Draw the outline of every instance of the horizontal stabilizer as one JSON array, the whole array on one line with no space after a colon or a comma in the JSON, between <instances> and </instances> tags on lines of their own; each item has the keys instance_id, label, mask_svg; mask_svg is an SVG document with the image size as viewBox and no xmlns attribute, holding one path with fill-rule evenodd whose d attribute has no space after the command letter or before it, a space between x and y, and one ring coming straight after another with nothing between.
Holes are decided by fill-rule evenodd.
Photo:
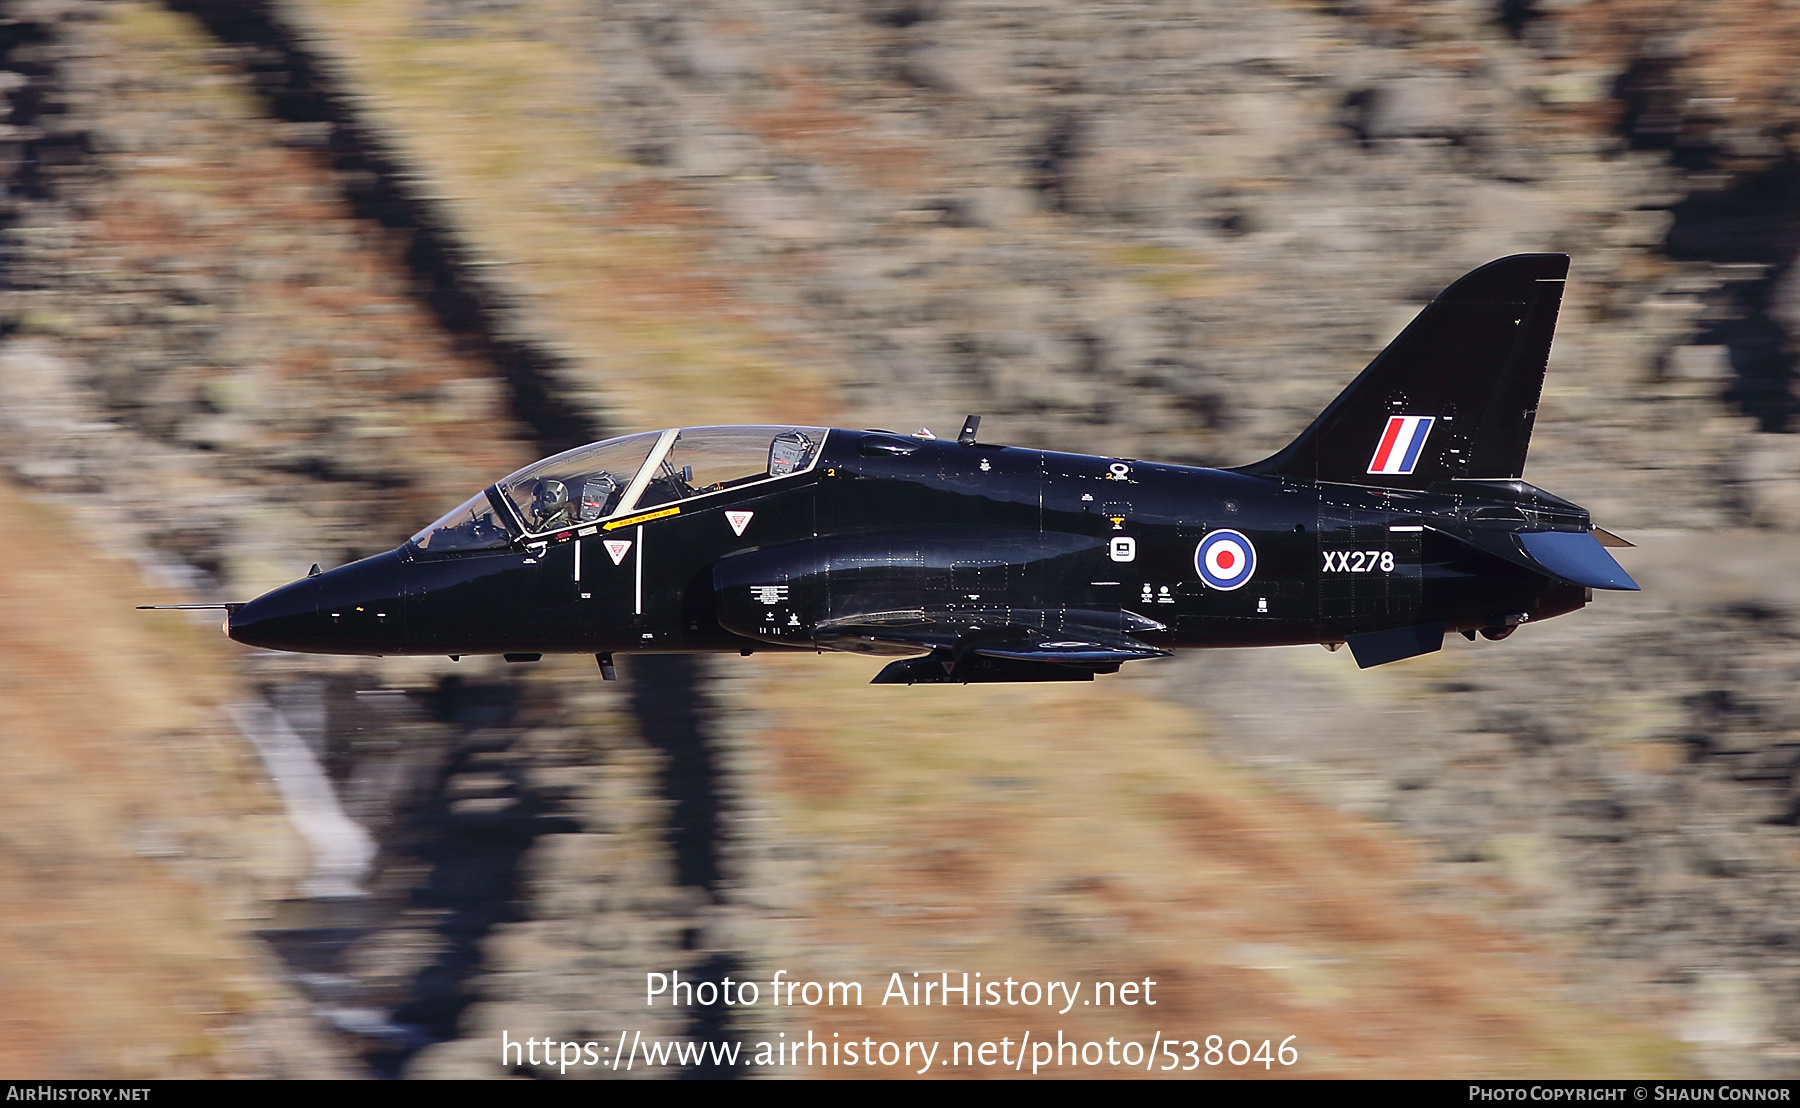
<instances>
[{"instance_id":1,"label":"horizontal stabilizer","mask_svg":"<svg viewBox=\"0 0 1800 1108\"><path fill-rule=\"evenodd\" d=\"M1346 640L1359 667L1364 669L1440 650L1446 627L1444 622L1438 621L1413 626L1349 636Z\"/></svg>"},{"instance_id":2,"label":"horizontal stabilizer","mask_svg":"<svg viewBox=\"0 0 1800 1108\"><path fill-rule=\"evenodd\" d=\"M1605 549L1598 538L1587 531L1526 531L1429 520L1428 526L1497 557L1558 580L1591 588L1625 591L1639 591L1639 587Z\"/></svg>"},{"instance_id":3,"label":"horizontal stabilizer","mask_svg":"<svg viewBox=\"0 0 1800 1108\"><path fill-rule=\"evenodd\" d=\"M1516 537L1527 555L1552 576L1576 584L1593 588L1626 591L1639 591L1639 587L1593 535L1587 532L1518 532Z\"/></svg>"}]
</instances>

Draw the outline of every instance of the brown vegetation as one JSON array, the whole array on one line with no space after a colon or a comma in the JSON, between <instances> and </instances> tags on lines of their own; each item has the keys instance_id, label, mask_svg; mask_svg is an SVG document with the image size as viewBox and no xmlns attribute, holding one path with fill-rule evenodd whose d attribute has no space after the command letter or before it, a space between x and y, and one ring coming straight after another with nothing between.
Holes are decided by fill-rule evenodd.
<instances>
[{"instance_id":1,"label":"brown vegetation","mask_svg":"<svg viewBox=\"0 0 1800 1108\"><path fill-rule=\"evenodd\" d=\"M231 677L232 654L211 623L200 627L179 614L132 611L147 596L134 567L89 554L70 519L53 507L0 486L0 560L8 566L0 603L0 715L7 721L0 745L0 900L0 1072L11 1078L150 1078L331 1074L331 1064L297 999L281 984L269 954L244 932L304 869L306 857L250 749L231 729L218 707L243 693Z\"/></svg>"}]
</instances>

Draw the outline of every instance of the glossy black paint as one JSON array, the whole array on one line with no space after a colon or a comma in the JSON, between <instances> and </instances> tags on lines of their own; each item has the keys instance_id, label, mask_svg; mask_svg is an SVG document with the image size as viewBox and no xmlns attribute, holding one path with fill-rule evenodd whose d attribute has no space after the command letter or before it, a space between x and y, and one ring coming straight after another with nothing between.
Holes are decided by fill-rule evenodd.
<instances>
[{"instance_id":1,"label":"glossy black paint","mask_svg":"<svg viewBox=\"0 0 1800 1108\"><path fill-rule=\"evenodd\" d=\"M696 495L668 509L621 515L548 535L525 534L515 513L506 520L514 539L505 548L428 553L415 544L284 586L233 611L229 632L237 641L284 650L354 654L501 654L825 650L924 656L886 669L879 681L1078 680L1175 649L1348 642L1365 666L1434 649L1446 631L1502 637L1519 624L1579 610L1597 587L1636 588L1596 544L1586 511L1519 480L1567 258L1531 254L1495 263L1451 286L1287 451L1242 470L1218 470L982 444L968 428L960 441L830 429L808 471ZM1378 474L1371 454L1394 415L1438 419L1410 473ZM1196 561L1203 540L1227 530L1254 555L1254 571L1232 588L1206 583ZM1454 417L1473 412L1483 421L1457 430ZM727 513L753 513L741 527Z\"/></svg>"},{"instance_id":2,"label":"glossy black paint","mask_svg":"<svg viewBox=\"0 0 1800 1108\"><path fill-rule=\"evenodd\" d=\"M721 497L697 511L629 527L635 547L617 566L602 550L602 534L549 541L541 550L511 549L424 557L403 548L284 586L239 608L231 621L234 639L276 649L351 654L601 653L636 650L735 651L746 645L813 649L818 628L860 616L918 612L967 613L975 623L1024 612L1091 613L1122 631L1125 612L1159 623L1135 636L1161 648L1330 642L1430 615L1454 630L1482 627L1511 613L1543 618L1581 607L1583 593L1435 532L1388 532L1389 526L1425 518L1459 518L1493 505L1485 498L1336 487L1319 489L1221 471L935 440L902 457L862 452L863 441L888 437L835 429L818 471L746 499ZM1256 576L1243 588L1223 592L1200 583L1193 561L1199 538L1224 526L1246 535L1258 551ZM1392 551L1395 571L1327 575L1319 571L1325 552ZM788 586L781 603L757 604L748 591L756 585ZM756 512L744 536L735 536L723 513L736 508ZM1112 561L1109 543L1116 536L1135 541L1133 561ZM635 561L643 549L643 612L633 609ZM575 547L583 552L583 581L574 580Z\"/></svg>"}]
</instances>

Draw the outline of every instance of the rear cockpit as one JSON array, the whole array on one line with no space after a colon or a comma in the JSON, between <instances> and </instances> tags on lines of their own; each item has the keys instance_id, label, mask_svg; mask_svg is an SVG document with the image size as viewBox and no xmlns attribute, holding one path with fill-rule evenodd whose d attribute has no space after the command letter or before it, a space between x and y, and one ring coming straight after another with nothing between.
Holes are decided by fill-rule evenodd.
<instances>
[{"instance_id":1,"label":"rear cockpit","mask_svg":"<svg viewBox=\"0 0 1800 1108\"><path fill-rule=\"evenodd\" d=\"M411 538L408 550L431 556L464 551L503 548L512 543L599 525L628 515L809 472L817 464L827 429L776 425L698 427L645 433L603 441L559 454L522 469L475 496Z\"/></svg>"}]
</instances>

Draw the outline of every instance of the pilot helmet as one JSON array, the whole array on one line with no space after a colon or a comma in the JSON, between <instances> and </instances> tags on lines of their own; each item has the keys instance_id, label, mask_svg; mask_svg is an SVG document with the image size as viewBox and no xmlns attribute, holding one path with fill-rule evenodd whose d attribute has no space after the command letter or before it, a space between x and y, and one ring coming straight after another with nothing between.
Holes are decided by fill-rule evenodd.
<instances>
[{"instance_id":1,"label":"pilot helmet","mask_svg":"<svg viewBox=\"0 0 1800 1108\"><path fill-rule=\"evenodd\" d=\"M568 504L569 496L567 487L564 482L550 478L537 480L534 488L533 511L539 522L547 519Z\"/></svg>"}]
</instances>

